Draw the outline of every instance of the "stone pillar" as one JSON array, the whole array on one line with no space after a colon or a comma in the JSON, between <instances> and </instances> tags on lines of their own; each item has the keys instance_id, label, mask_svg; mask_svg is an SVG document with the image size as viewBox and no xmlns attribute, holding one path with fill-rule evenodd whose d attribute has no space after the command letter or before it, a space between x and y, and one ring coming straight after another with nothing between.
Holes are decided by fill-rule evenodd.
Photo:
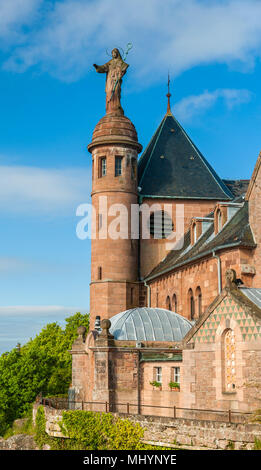
<instances>
[{"instance_id":1,"label":"stone pillar","mask_svg":"<svg viewBox=\"0 0 261 470\"><path fill-rule=\"evenodd\" d=\"M114 337L109 333L109 329L111 325L110 320L104 319L101 323L102 331L95 341L94 362L94 387L92 393L93 402L94 401L107 403L107 411L111 411L111 404L113 401L114 394L112 373L110 363L110 348L114 346Z\"/></svg>"}]
</instances>

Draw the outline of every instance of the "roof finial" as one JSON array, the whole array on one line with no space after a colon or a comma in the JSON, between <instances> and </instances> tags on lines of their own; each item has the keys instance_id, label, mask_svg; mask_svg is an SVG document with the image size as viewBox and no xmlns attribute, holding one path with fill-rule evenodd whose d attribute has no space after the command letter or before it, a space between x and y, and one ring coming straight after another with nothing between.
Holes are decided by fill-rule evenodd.
<instances>
[{"instance_id":1,"label":"roof finial","mask_svg":"<svg viewBox=\"0 0 261 470\"><path fill-rule=\"evenodd\" d=\"M166 95L168 99L167 110L167 114L173 114L171 113L170 100L171 95L170 92L170 80L169 71L168 73L168 91L167 95Z\"/></svg>"}]
</instances>

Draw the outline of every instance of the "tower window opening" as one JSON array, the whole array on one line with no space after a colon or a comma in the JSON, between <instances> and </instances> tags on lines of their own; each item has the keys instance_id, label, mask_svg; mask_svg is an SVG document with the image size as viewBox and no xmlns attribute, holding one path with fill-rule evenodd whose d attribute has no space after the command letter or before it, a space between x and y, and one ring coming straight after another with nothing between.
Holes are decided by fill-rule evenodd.
<instances>
[{"instance_id":1,"label":"tower window opening","mask_svg":"<svg viewBox=\"0 0 261 470\"><path fill-rule=\"evenodd\" d=\"M102 278L102 268L100 265L98 268L98 280L101 280Z\"/></svg>"},{"instance_id":2,"label":"tower window opening","mask_svg":"<svg viewBox=\"0 0 261 470\"><path fill-rule=\"evenodd\" d=\"M115 159L115 176L121 176L122 174L122 157L118 156L116 156Z\"/></svg>"},{"instance_id":3,"label":"tower window opening","mask_svg":"<svg viewBox=\"0 0 261 470\"><path fill-rule=\"evenodd\" d=\"M102 177L106 176L107 172L107 166L106 157L103 157L99 159L99 175L97 176Z\"/></svg>"}]
</instances>

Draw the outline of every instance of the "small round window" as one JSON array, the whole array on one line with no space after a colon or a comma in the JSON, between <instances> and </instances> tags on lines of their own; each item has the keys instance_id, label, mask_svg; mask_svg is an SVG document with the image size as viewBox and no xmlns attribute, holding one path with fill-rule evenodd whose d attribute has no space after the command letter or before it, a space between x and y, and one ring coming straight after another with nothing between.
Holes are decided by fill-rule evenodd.
<instances>
[{"instance_id":1,"label":"small round window","mask_svg":"<svg viewBox=\"0 0 261 470\"><path fill-rule=\"evenodd\" d=\"M172 220L168 213L167 213L163 211L155 211L157 212L153 212L150 216L149 223L150 234L156 239L164 239L168 237L171 233L173 231L174 227Z\"/></svg>"}]
</instances>

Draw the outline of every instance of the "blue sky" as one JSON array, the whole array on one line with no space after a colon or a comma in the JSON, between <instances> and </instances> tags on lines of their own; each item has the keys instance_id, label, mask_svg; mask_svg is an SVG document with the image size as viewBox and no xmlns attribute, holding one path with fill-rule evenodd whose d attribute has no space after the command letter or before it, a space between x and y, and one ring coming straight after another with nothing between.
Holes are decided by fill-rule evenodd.
<instances>
[{"instance_id":1,"label":"blue sky","mask_svg":"<svg viewBox=\"0 0 261 470\"><path fill-rule=\"evenodd\" d=\"M105 76L95 73L92 63L102 64L109 59L107 53L114 47L126 48L128 42L134 45L127 58L130 67L123 83L122 102L126 114L135 124L140 141L145 147L158 126L166 110L167 74L171 76L172 110L189 135L220 176L224 178L250 178L256 160L261 147L261 94L260 90L261 72L261 2L253 0L122 0L120 10L118 0L0 0L0 205L1 227L0 264L0 353L14 347L19 340L22 344L35 335L47 322L58 321L62 323L65 317L77 311L88 312L89 306L90 259L90 241L77 239L75 231L78 220L75 214L78 205L90 201L91 177L91 158L86 149L97 121L105 114Z\"/></svg>"}]
</instances>

